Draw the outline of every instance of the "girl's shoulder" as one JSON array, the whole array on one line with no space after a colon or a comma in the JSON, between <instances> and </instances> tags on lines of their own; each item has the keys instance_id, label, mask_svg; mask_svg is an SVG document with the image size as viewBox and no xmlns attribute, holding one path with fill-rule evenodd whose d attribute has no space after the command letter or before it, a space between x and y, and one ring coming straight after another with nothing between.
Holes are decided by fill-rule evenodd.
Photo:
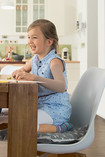
<instances>
[{"instance_id":1,"label":"girl's shoulder","mask_svg":"<svg viewBox=\"0 0 105 157\"><path fill-rule=\"evenodd\" d=\"M50 64L52 62L56 62L60 63L60 60L65 66L65 62L58 54L54 54L50 59Z\"/></svg>"}]
</instances>

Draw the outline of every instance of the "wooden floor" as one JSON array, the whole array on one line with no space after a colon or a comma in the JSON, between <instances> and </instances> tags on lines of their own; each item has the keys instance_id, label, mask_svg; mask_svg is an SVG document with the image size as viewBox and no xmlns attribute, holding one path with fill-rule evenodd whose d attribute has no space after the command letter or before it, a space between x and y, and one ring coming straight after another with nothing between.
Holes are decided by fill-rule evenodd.
<instances>
[{"instance_id":1,"label":"wooden floor","mask_svg":"<svg viewBox=\"0 0 105 157\"><path fill-rule=\"evenodd\" d=\"M98 116L96 116L95 123L95 139L93 143L89 148L84 150L84 151L79 152L79 153L83 153L86 154L87 157L105 157L105 120L101 118ZM0 157L7 157L7 152L6 154L7 147L7 143L5 142L0 142Z\"/></svg>"},{"instance_id":2,"label":"wooden floor","mask_svg":"<svg viewBox=\"0 0 105 157\"><path fill-rule=\"evenodd\" d=\"M87 149L83 151L81 151L81 153L85 153L87 156L88 157L105 157L105 119L100 118L102 117L96 116L95 123L95 138L93 144Z\"/></svg>"}]
</instances>

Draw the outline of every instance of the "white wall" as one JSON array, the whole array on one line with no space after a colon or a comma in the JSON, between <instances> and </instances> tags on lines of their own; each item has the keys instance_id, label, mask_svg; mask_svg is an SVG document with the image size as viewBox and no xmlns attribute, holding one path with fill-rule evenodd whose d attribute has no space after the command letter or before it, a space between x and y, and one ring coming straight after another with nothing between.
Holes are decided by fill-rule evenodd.
<instances>
[{"instance_id":1,"label":"white wall","mask_svg":"<svg viewBox=\"0 0 105 157\"><path fill-rule=\"evenodd\" d=\"M94 66L98 66L98 0L87 0L87 53L88 51L87 56L87 64L88 68Z\"/></svg>"},{"instance_id":2,"label":"white wall","mask_svg":"<svg viewBox=\"0 0 105 157\"><path fill-rule=\"evenodd\" d=\"M80 24L81 26L81 22L87 22L87 0L66 0L66 7L69 9L66 9L66 10L68 14L68 16L65 16L65 18L68 22L68 27L66 22L66 28L68 31L68 32L65 36L61 36L59 42L61 44L71 44L72 46L72 60L79 61L80 61L80 76L82 75L87 68L87 33L86 29L82 30L83 31L79 30L76 30L76 21L79 20L80 20ZM81 47L82 42L83 43L86 45L83 47ZM78 19L79 18L81 19Z\"/></svg>"},{"instance_id":3,"label":"white wall","mask_svg":"<svg viewBox=\"0 0 105 157\"><path fill-rule=\"evenodd\" d=\"M88 68L94 66L101 68L105 68L105 45L104 47L105 39L105 1L103 0L87 0L87 22L88 26L87 37L87 42L88 54L87 63ZM98 108L97 114L102 117L105 118L105 92L104 92ZM98 79L97 82L98 84Z\"/></svg>"},{"instance_id":4,"label":"white wall","mask_svg":"<svg viewBox=\"0 0 105 157\"><path fill-rule=\"evenodd\" d=\"M99 50L98 57L98 66L101 68L105 68L105 0L98 0L98 52ZM105 89L99 106L97 114L104 118L105 120Z\"/></svg>"},{"instance_id":5,"label":"white wall","mask_svg":"<svg viewBox=\"0 0 105 157\"><path fill-rule=\"evenodd\" d=\"M86 71L87 67L87 0L77 0L77 19L80 21L80 26L83 21L84 22L86 23L86 29L82 29L81 26L80 27L81 29L78 33L78 35L80 39L78 45L78 60L80 60L80 76L82 76L82 74ZM84 43L84 47L82 47L82 43Z\"/></svg>"},{"instance_id":6,"label":"white wall","mask_svg":"<svg viewBox=\"0 0 105 157\"><path fill-rule=\"evenodd\" d=\"M46 7L45 14L45 18L51 21L56 25L57 31L59 35L64 35L64 21L65 7L64 8L65 4L65 1L63 0L56 0L58 1L54 0L46 0Z\"/></svg>"},{"instance_id":7,"label":"white wall","mask_svg":"<svg viewBox=\"0 0 105 157\"><path fill-rule=\"evenodd\" d=\"M58 34L60 37L68 35L71 35L75 29L76 13L76 8L77 0L65 0L67 1L63 0L45 0L46 4L45 17L46 18L52 21L56 26Z\"/></svg>"},{"instance_id":8,"label":"white wall","mask_svg":"<svg viewBox=\"0 0 105 157\"><path fill-rule=\"evenodd\" d=\"M105 0L98 0L98 42L99 48L98 49L99 53L98 58L98 64L100 68L105 68Z\"/></svg>"}]
</instances>

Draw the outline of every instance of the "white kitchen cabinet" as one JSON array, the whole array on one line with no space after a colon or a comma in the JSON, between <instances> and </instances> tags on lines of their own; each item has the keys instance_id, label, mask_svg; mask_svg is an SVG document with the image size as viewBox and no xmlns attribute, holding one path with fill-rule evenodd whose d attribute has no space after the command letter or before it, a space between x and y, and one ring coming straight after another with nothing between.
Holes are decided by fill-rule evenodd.
<instances>
[{"instance_id":1,"label":"white kitchen cabinet","mask_svg":"<svg viewBox=\"0 0 105 157\"><path fill-rule=\"evenodd\" d=\"M16 29L17 27L16 32L26 32L27 30L28 25L34 21L40 18L44 18L45 12L45 0L22 0L24 1L20 0L16 0Z\"/></svg>"},{"instance_id":2,"label":"white kitchen cabinet","mask_svg":"<svg viewBox=\"0 0 105 157\"><path fill-rule=\"evenodd\" d=\"M80 78L80 62L78 61L71 61L67 63L66 64L67 75L68 83L68 91L70 95L72 94Z\"/></svg>"},{"instance_id":3,"label":"white kitchen cabinet","mask_svg":"<svg viewBox=\"0 0 105 157\"><path fill-rule=\"evenodd\" d=\"M16 0L16 26L15 31L18 32L26 32L27 31L28 17L28 1L26 0L21 1L23 0Z\"/></svg>"},{"instance_id":4,"label":"white kitchen cabinet","mask_svg":"<svg viewBox=\"0 0 105 157\"><path fill-rule=\"evenodd\" d=\"M0 20L1 18L0 25L0 34L5 35L11 36L12 35L24 35L28 34L26 32L27 28L32 22L38 18L44 18L45 0L15 0L14 3L16 5L16 9L14 10L4 10L0 8Z\"/></svg>"},{"instance_id":5,"label":"white kitchen cabinet","mask_svg":"<svg viewBox=\"0 0 105 157\"><path fill-rule=\"evenodd\" d=\"M59 36L64 35L65 27L65 0L56 0L58 1L54 0L53 1L51 0L28 0L28 14L27 25L28 25L34 21L35 20L40 18L44 18L50 20L56 25L57 29L57 32Z\"/></svg>"},{"instance_id":6,"label":"white kitchen cabinet","mask_svg":"<svg viewBox=\"0 0 105 157\"><path fill-rule=\"evenodd\" d=\"M37 18L43 18L51 20L56 25L57 29L58 35L64 35L65 29L65 10L66 12L65 5L65 0L43 0L38 0L38 6L37 4L37 0L34 0L34 7L33 4L33 0L28 0L28 1L24 3L23 8L24 6L24 10L23 13L22 13L20 4L22 3L18 3L17 2L16 10L4 10L0 9L0 16L1 22L0 29L0 34L6 35L10 35L21 34L21 29L23 30L22 33L23 35L27 34L25 33L24 32L26 28L26 24L27 26L31 23ZM37 9L40 8L40 14L38 10L38 13L40 15L37 15ZM20 29L20 33L16 33L16 28L19 32ZM21 16L21 20L19 22L20 17L19 16ZM18 16L18 17L16 20L16 16ZM22 28L19 27L22 25ZM44 4L44 5L41 4L45 3ZM16 0L15 3L16 5ZM45 13L44 11L45 8ZM23 20L22 18L23 16ZM40 2L42 3L39 3Z\"/></svg>"},{"instance_id":7,"label":"white kitchen cabinet","mask_svg":"<svg viewBox=\"0 0 105 157\"><path fill-rule=\"evenodd\" d=\"M24 5L23 17L22 32L16 32L16 29L19 30L18 23L20 26L19 19L16 20L16 16L23 13L18 10L16 13L16 9L14 10L2 10L0 7L0 34L3 35L26 35L28 34L24 32L26 29L26 25L29 26L37 17L39 18L43 18L51 20L55 25L57 29L57 32L59 36L70 35L75 30L76 12L76 0L38 0L23 0L25 7ZM15 5L16 3L16 1L22 1L20 0L14 0ZM40 11L38 11L37 13L38 7ZM38 1L38 5L37 6L37 1ZM34 5L33 7L33 3L34 1ZM18 9L20 8L18 7L17 7ZM43 4L44 1L44 6Z\"/></svg>"}]
</instances>

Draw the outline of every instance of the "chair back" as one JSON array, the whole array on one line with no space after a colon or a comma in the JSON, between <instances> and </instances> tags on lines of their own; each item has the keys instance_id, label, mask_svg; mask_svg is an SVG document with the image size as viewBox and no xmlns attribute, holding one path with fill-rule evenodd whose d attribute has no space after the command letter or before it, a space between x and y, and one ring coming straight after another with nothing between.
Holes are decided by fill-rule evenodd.
<instances>
[{"instance_id":1,"label":"chair back","mask_svg":"<svg viewBox=\"0 0 105 157\"><path fill-rule=\"evenodd\" d=\"M72 110L71 123L76 127L80 127L82 126L90 123L90 121L94 120L97 110L105 85L105 69L95 68L97 67L93 67L89 69L83 74L83 75L77 85L70 99L70 102L72 106Z\"/></svg>"}]
</instances>

